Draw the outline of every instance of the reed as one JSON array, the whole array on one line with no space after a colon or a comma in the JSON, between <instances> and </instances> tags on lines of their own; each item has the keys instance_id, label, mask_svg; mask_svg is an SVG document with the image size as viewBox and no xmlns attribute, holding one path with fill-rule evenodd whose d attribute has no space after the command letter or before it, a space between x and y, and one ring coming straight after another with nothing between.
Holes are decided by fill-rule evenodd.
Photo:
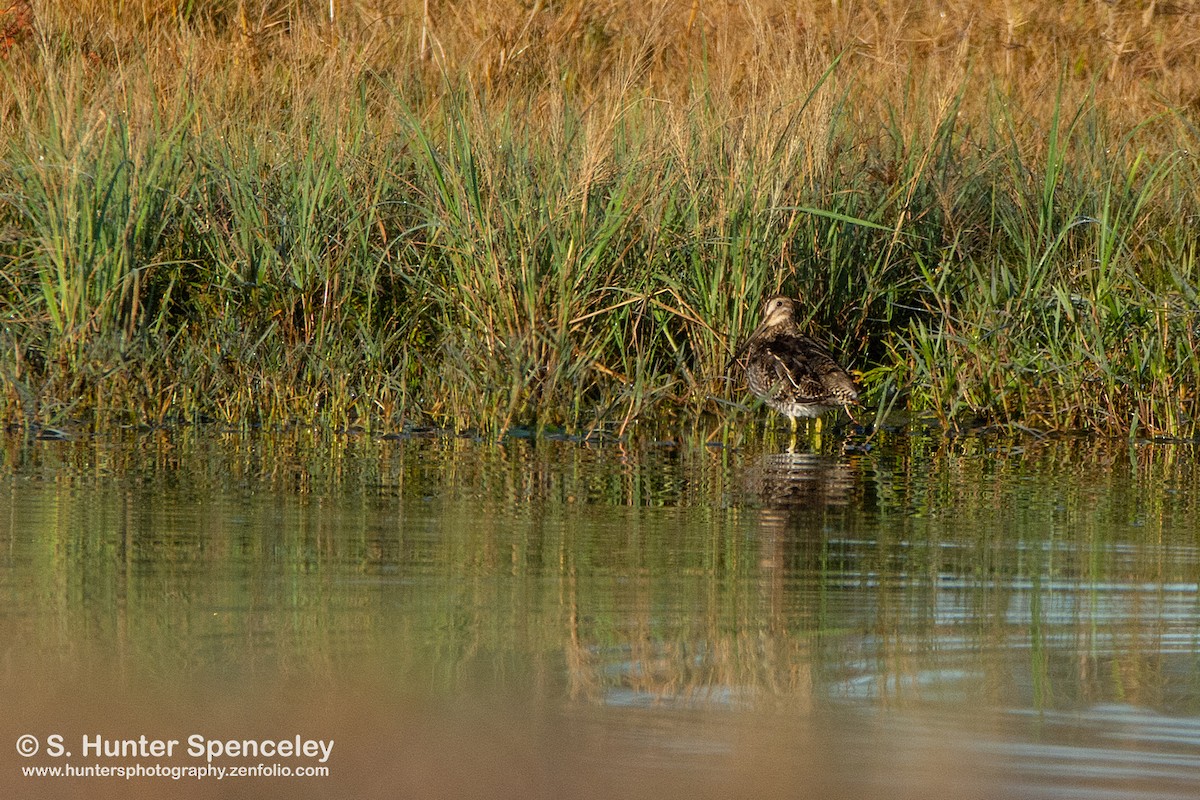
<instances>
[{"instance_id":1,"label":"reed","mask_svg":"<svg viewBox=\"0 0 1200 800\"><path fill-rule=\"evenodd\" d=\"M902 407L951 427L975 424L1189 438L1197 436L1200 312L1196 286L1200 65L1188 38L1199 13L1182 7L1138 13L1109 4L947 4L939 17L915 2L874 9L754 2L715 9L669 4L639 8L572 3L522 8L481 0L467 14L425 3L327 5L289 0L192 5L34 2L0 66L0 316L0 417L30 425L219 419L244 425L396 428L413 422L497 435L514 428L624 433L645 420L712 429L712 415L738 423L744 395L724 366L755 322L763 294L794 294L815 331L862 373L868 402L882 411Z\"/></svg>"}]
</instances>

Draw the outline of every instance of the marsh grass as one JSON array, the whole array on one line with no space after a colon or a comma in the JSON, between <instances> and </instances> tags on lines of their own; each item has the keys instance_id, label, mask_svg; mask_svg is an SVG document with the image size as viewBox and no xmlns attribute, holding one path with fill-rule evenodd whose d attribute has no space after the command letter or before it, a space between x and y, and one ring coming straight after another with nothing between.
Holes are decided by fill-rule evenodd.
<instances>
[{"instance_id":1,"label":"marsh grass","mask_svg":"<svg viewBox=\"0 0 1200 800\"><path fill-rule=\"evenodd\" d=\"M425 423L495 435L513 428L621 433L646 420L708 429L754 423L728 359L758 319L762 297L781 291L800 297L808 324L862 374L868 405L882 412L903 407L952 427L973 424L1191 438L1198 434L1197 152L1200 62L1190 37L1200 11L1183 5L1137 13L1111 4L1074 3L1051 15L1041 4L946 5L937 17L917 3L870 9L751 2L734 7L505 4L480 0L468 14L430 4L336 3L277 2L189 5L33 4L35 24L0 63L0 314L0 417L35 427L79 418L96 425L218 419L244 425L396 428Z\"/></svg>"}]
</instances>

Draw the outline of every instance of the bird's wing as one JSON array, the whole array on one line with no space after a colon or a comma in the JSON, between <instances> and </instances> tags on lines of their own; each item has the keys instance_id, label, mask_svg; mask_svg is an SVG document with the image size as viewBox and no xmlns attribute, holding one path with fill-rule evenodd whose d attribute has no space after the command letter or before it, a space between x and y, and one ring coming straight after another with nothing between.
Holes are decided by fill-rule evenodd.
<instances>
[{"instance_id":1,"label":"bird's wing","mask_svg":"<svg viewBox=\"0 0 1200 800\"><path fill-rule=\"evenodd\" d=\"M857 399L857 388L851 378L836 362L827 349L808 337L801 336L773 340L765 349L772 357L778 379L791 385L801 398L818 400L833 397L844 401Z\"/></svg>"}]
</instances>

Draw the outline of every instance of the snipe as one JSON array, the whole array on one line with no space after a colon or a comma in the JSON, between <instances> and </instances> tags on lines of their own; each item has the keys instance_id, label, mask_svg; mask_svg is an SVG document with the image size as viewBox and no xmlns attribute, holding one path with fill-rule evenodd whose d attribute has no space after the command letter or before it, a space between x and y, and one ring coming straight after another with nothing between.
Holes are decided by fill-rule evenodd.
<instances>
[{"instance_id":1,"label":"snipe","mask_svg":"<svg viewBox=\"0 0 1200 800\"><path fill-rule=\"evenodd\" d=\"M762 321L743 346L741 358L749 388L771 408L789 418L794 435L798 417L818 418L827 411L856 404L859 390L850 376L837 362L827 348L802 333L795 319L795 304L788 297L776 296L765 303Z\"/></svg>"}]
</instances>

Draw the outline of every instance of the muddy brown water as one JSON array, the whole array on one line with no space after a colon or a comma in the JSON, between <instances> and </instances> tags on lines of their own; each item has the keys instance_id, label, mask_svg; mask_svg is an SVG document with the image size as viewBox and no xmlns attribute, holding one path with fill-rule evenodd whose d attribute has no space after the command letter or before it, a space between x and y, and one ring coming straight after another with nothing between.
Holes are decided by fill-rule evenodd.
<instances>
[{"instance_id":1,"label":"muddy brown water","mask_svg":"<svg viewBox=\"0 0 1200 800\"><path fill-rule=\"evenodd\" d=\"M831 440L818 452L787 453L772 443L723 450L696 444L591 445L554 441L220 434L187 430L44 443L4 438L0 474L0 797L512 797L1180 798L1200 796L1200 475L1195 445L1107 443L1088 439L894 438L850 454Z\"/></svg>"}]
</instances>

